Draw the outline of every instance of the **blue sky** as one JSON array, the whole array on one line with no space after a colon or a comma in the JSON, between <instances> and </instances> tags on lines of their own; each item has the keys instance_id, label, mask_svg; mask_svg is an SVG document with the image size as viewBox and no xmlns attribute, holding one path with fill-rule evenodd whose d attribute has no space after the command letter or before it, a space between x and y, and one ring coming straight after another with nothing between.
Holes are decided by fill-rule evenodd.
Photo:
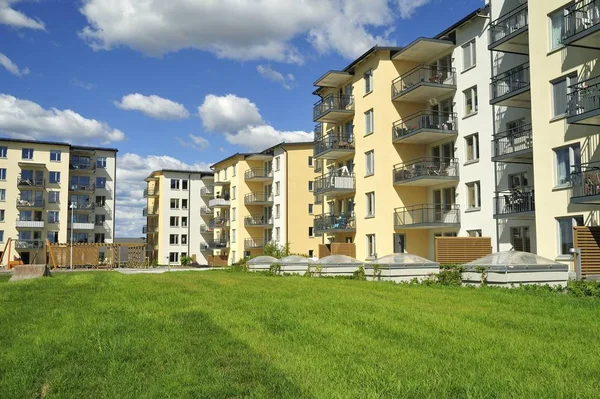
<instances>
[{"instance_id":1,"label":"blue sky","mask_svg":"<svg viewBox=\"0 0 600 399\"><path fill-rule=\"evenodd\" d=\"M417 37L434 35L483 4L483 0L307 0L303 2L278 0L199 0L193 4L188 0L151 1L133 0L0 0L0 135L70 141L83 144L106 145L119 148L117 235L139 236L143 222L141 217L143 178L152 169L163 167L202 168L234 152L256 150L282 140L309 140L312 129L313 81L328 70L341 68L374 44L405 45Z\"/></svg>"}]
</instances>

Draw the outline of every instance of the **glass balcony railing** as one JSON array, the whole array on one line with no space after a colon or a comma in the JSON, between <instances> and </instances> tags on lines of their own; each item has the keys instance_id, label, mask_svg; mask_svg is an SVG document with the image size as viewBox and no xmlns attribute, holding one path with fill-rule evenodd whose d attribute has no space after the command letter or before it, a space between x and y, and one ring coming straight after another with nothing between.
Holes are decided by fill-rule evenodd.
<instances>
[{"instance_id":1,"label":"glass balcony railing","mask_svg":"<svg viewBox=\"0 0 600 399\"><path fill-rule=\"evenodd\" d=\"M350 232L356 230L356 224L355 215L352 211L348 213L321 215L315 217L314 222L314 228L315 234L320 234L328 232Z\"/></svg>"},{"instance_id":2,"label":"glass balcony railing","mask_svg":"<svg viewBox=\"0 0 600 399\"><path fill-rule=\"evenodd\" d=\"M509 157L514 154L524 152L533 149L532 124L528 123L502 132L500 132L493 136L492 144L493 148L492 158L502 158Z\"/></svg>"},{"instance_id":3,"label":"glass balcony railing","mask_svg":"<svg viewBox=\"0 0 600 399\"><path fill-rule=\"evenodd\" d=\"M600 1L596 0L581 0L577 1L566 9L563 22L562 41L568 44L577 36L582 36L600 26Z\"/></svg>"},{"instance_id":4,"label":"glass balcony railing","mask_svg":"<svg viewBox=\"0 0 600 399\"><path fill-rule=\"evenodd\" d=\"M72 171L79 171L94 172L96 169L96 163L92 162L86 163L88 162L81 162L77 163L71 162L69 164L69 169Z\"/></svg>"},{"instance_id":5,"label":"glass balcony railing","mask_svg":"<svg viewBox=\"0 0 600 399\"><path fill-rule=\"evenodd\" d=\"M393 180L394 184L399 184L414 180L425 178L430 179L458 179L459 173L458 162L458 158L435 158L421 158L408 162L395 165L393 172Z\"/></svg>"},{"instance_id":6,"label":"glass balcony railing","mask_svg":"<svg viewBox=\"0 0 600 399\"><path fill-rule=\"evenodd\" d=\"M330 95L315 103L313 110L313 121L317 122L322 118L331 113L342 114L338 116L344 117L344 115L350 115L354 113L354 96L350 95Z\"/></svg>"},{"instance_id":7,"label":"glass balcony railing","mask_svg":"<svg viewBox=\"0 0 600 399\"><path fill-rule=\"evenodd\" d=\"M244 248L246 249L250 249L263 248L268 241L263 238L248 238L244 240Z\"/></svg>"},{"instance_id":8,"label":"glass balcony railing","mask_svg":"<svg viewBox=\"0 0 600 399\"><path fill-rule=\"evenodd\" d=\"M17 179L17 185L20 187L37 187L41 188L45 187L45 179L41 178L37 178L20 176Z\"/></svg>"},{"instance_id":9,"label":"glass balcony railing","mask_svg":"<svg viewBox=\"0 0 600 399\"><path fill-rule=\"evenodd\" d=\"M325 193L340 192L348 193L356 191L356 186L355 175L352 173L332 172L315 179L313 190L314 195L321 195Z\"/></svg>"},{"instance_id":10,"label":"glass balcony railing","mask_svg":"<svg viewBox=\"0 0 600 399\"><path fill-rule=\"evenodd\" d=\"M143 194L144 198L150 197L157 196L159 195L159 191L158 187L153 187L151 188L145 188Z\"/></svg>"},{"instance_id":11,"label":"glass balcony railing","mask_svg":"<svg viewBox=\"0 0 600 399\"><path fill-rule=\"evenodd\" d=\"M420 85L446 86L452 88L456 85L456 72L454 67L445 67L434 64L432 65L422 64L403 74L392 81L391 90L392 99L398 98L405 93L417 88Z\"/></svg>"},{"instance_id":12,"label":"glass balcony railing","mask_svg":"<svg viewBox=\"0 0 600 399\"><path fill-rule=\"evenodd\" d=\"M200 191L201 196L206 197L213 197L215 192L214 190L214 186L204 186L206 187L202 187Z\"/></svg>"},{"instance_id":13,"label":"glass balcony railing","mask_svg":"<svg viewBox=\"0 0 600 399\"><path fill-rule=\"evenodd\" d=\"M505 96L509 96L512 94L517 94L529 89L530 87L530 71L529 62L527 62L498 75L492 78L490 86L490 102L493 104L499 99Z\"/></svg>"},{"instance_id":14,"label":"glass balcony railing","mask_svg":"<svg viewBox=\"0 0 600 399\"><path fill-rule=\"evenodd\" d=\"M518 188L496 192L494 199L494 216L499 217L504 216L508 217L535 211L534 191L533 187L522 187Z\"/></svg>"},{"instance_id":15,"label":"glass balcony railing","mask_svg":"<svg viewBox=\"0 0 600 399\"><path fill-rule=\"evenodd\" d=\"M259 180L272 179L273 175L273 171L271 170L266 170L263 168L252 168L250 169L245 171L244 176L245 180Z\"/></svg>"},{"instance_id":16,"label":"glass balcony railing","mask_svg":"<svg viewBox=\"0 0 600 399\"><path fill-rule=\"evenodd\" d=\"M16 206L19 208L43 208L45 205L45 200L40 198L32 199L27 199L17 198L16 202Z\"/></svg>"},{"instance_id":17,"label":"glass balcony railing","mask_svg":"<svg viewBox=\"0 0 600 399\"><path fill-rule=\"evenodd\" d=\"M446 132L457 132L457 114L452 112L448 112L428 110L423 110L394 122L392 129L392 141L398 141L421 132L429 132L433 131Z\"/></svg>"},{"instance_id":18,"label":"glass balcony railing","mask_svg":"<svg viewBox=\"0 0 600 399\"><path fill-rule=\"evenodd\" d=\"M396 229L409 228L453 227L459 227L460 223L460 208L458 204L419 204L419 205L397 208L394 214L394 224Z\"/></svg>"},{"instance_id":19,"label":"glass balcony railing","mask_svg":"<svg viewBox=\"0 0 600 399\"><path fill-rule=\"evenodd\" d=\"M44 244L44 241L40 239L39 240L31 239L17 239L15 242L15 247L18 249L34 249L43 248Z\"/></svg>"},{"instance_id":20,"label":"glass balcony railing","mask_svg":"<svg viewBox=\"0 0 600 399\"><path fill-rule=\"evenodd\" d=\"M518 34L528 28L528 5L525 3L506 14L491 22L489 28L489 48L493 48L496 44L511 35Z\"/></svg>"},{"instance_id":21,"label":"glass balcony railing","mask_svg":"<svg viewBox=\"0 0 600 399\"><path fill-rule=\"evenodd\" d=\"M246 194L244 198L244 203L247 204L265 204L272 203L273 201L273 195L269 193L259 192L254 192L252 193Z\"/></svg>"},{"instance_id":22,"label":"glass balcony railing","mask_svg":"<svg viewBox=\"0 0 600 399\"><path fill-rule=\"evenodd\" d=\"M251 227L254 226L268 226L273 225L273 219L272 217L260 216L247 216L249 217L245 217L244 222L245 226Z\"/></svg>"}]
</instances>

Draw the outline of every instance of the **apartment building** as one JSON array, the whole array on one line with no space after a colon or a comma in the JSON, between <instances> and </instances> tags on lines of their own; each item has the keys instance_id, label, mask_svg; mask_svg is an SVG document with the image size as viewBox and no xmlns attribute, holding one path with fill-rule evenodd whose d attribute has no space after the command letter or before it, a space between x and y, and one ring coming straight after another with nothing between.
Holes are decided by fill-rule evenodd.
<instances>
[{"instance_id":1,"label":"apartment building","mask_svg":"<svg viewBox=\"0 0 600 399\"><path fill-rule=\"evenodd\" d=\"M77 242L82 243L93 242L97 243L112 242L114 238L115 212L116 164L117 149L69 145L69 143L1 138L0 143L0 244L5 245L10 237L15 243L15 249L24 263L34 262L40 255L46 239L53 243Z\"/></svg>"},{"instance_id":2,"label":"apartment building","mask_svg":"<svg viewBox=\"0 0 600 399\"><path fill-rule=\"evenodd\" d=\"M487 102L491 60L486 55L488 12L487 7L475 11L433 38L419 38L404 47L374 47L341 71L329 71L315 82L315 94L321 97L313 109L313 120L318 123L315 128L314 158L323 163L322 174L315 181L315 194L323 197L323 214L315 218L315 232L323 237L323 243L340 242L355 243L357 258L368 259L394 252L407 252L434 259L435 237L464 235L496 237L496 226L491 199L495 190L494 169L488 144L492 139L492 108Z\"/></svg>"},{"instance_id":3,"label":"apartment building","mask_svg":"<svg viewBox=\"0 0 600 399\"><path fill-rule=\"evenodd\" d=\"M210 252L208 245L211 240L214 228L210 221L212 213L208 209L208 200L214 195L213 172L162 169L152 172L146 180L148 186L144 191L144 196L147 200L147 206L143 210L143 215L147 218L147 222L142 231L147 236L148 257L151 262L155 261L160 264L179 265L182 257L189 257L198 264L207 265Z\"/></svg>"},{"instance_id":4,"label":"apartment building","mask_svg":"<svg viewBox=\"0 0 600 399\"><path fill-rule=\"evenodd\" d=\"M213 213L215 231L213 241L208 244L215 252L215 256L226 257L229 264L236 262L245 257L262 254L265 245L271 241L279 245L289 245L291 252L316 256L319 240L314 237L313 228L313 215L320 213L320 205L316 204L312 193L315 174L315 166L312 156L312 143L282 143L258 153L237 153L218 162L211 166L215 174L215 194L208 204Z\"/></svg>"}]
</instances>

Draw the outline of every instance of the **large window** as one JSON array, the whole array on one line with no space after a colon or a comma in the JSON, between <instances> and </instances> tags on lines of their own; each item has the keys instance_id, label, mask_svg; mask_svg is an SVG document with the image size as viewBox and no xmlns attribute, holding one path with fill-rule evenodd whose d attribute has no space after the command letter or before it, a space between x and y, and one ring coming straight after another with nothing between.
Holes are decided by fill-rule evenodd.
<instances>
[{"instance_id":1,"label":"large window","mask_svg":"<svg viewBox=\"0 0 600 399\"><path fill-rule=\"evenodd\" d=\"M465 105L465 116L467 116L477 112L478 110L478 104L477 87L475 86L471 88L464 91Z\"/></svg>"},{"instance_id":2,"label":"large window","mask_svg":"<svg viewBox=\"0 0 600 399\"><path fill-rule=\"evenodd\" d=\"M189 183L187 179L185 179L181 181L182 189L183 190L188 190L188 185Z\"/></svg>"},{"instance_id":3,"label":"large window","mask_svg":"<svg viewBox=\"0 0 600 399\"><path fill-rule=\"evenodd\" d=\"M106 180L108 180L104 177L96 177L96 188L106 188Z\"/></svg>"},{"instance_id":4,"label":"large window","mask_svg":"<svg viewBox=\"0 0 600 399\"><path fill-rule=\"evenodd\" d=\"M373 234L370 234L366 235L366 249L367 257L370 258L374 258L376 255L376 248L375 235Z\"/></svg>"},{"instance_id":5,"label":"large window","mask_svg":"<svg viewBox=\"0 0 600 399\"><path fill-rule=\"evenodd\" d=\"M474 161L479 159L479 141L478 134L474 134L469 136L465 137L466 149L466 161Z\"/></svg>"},{"instance_id":6,"label":"large window","mask_svg":"<svg viewBox=\"0 0 600 399\"><path fill-rule=\"evenodd\" d=\"M373 192L368 192L370 193L366 193L366 216L369 217L375 216L375 193Z\"/></svg>"},{"instance_id":7,"label":"large window","mask_svg":"<svg viewBox=\"0 0 600 399\"><path fill-rule=\"evenodd\" d=\"M57 211L48 211L48 223L59 223L59 212Z\"/></svg>"},{"instance_id":8,"label":"large window","mask_svg":"<svg viewBox=\"0 0 600 399\"><path fill-rule=\"evenodd\" d=\"M280 169L280 158L279 156L275 158L275 171L279 171Z\"/></svg>"},{"instance_id":9,"label":"large window","mask_svg":"<svg viewBox=\"0 0 600 399\"><path fill-rule=\"evenodd\" d=\"M561 9L549 15L550 27L550 50L555 49L561 46L561 37L563 29L564 13L564 9Z\"/></svg>"},{"instance_id":10,"label":"large window","mask_svg":"<svg viewBox=\"0 0 600 399\"><path fill-rule=\"evenodd\" d=\"M275 218L280 218L280 205L278 204L276 205L275 206Z\"/></svg>"},{"instance_id":11,"label":"large window","mask_svg":"<svg viewBox=\"0 0 600 399\"><path fill-rule=\"evenodd\" d=\"M372 150L365 153L365 162L366 168L365 173L366 177L374 174L374 166L375 168L374 159L374 151Z\"/></svg>"},{"instance_id":12,"label":"large window","mask_svg":"<svg viewBox=\"0 0 600 399\"><path fill-rule=\"evenodd\" d=\"M372 109L364 113L365 117L365 135L367 135L374 132L374 114L373 109Z\"/></svg>"},{"instance_id":13,"label":"large window","mask_svg":"<svg viewBox=\"0 0 600 399\"><path fill-rule=\"evenodd\" d=\"M559 186L570 184L571 178L571 166L581 164L581 153L580 146L578 143L570 146L560 148L554 150L555 154L556 174L556 185Z\"/></svg>"},{"instance_id":14,"label":"large window","mask_svg":"<svg viewBox=\"0 0 600 399\"><path fill-rule=\"evenodd\" d=\"M373 89L373 71L371 70L366 71L363 76L365 83L365 94L366 94L370 93Z\"/></svg>"},{"instance_id":15,"label":"large window","mask_svg":"<svg viewBox=\"0 0 600 399\"><path fill-rule=\"evenodd\" d=\"M476 54L475 39L473 39L462 46L463 56L463 70L466 70L475 66L476 64Z\"/></svg>"},{"instance_id":16,"label":"large window","mask_svg":"<svg viewBox=\"0 0 600 399\"><path fill-rule=\"evenodd\" d=\"M573 74L568 76L558 79L552 82L553 117L559 117L566 114L567 108L567 95L569 92L569 87L577 83L577 74Z\"/></svg>"},{"instance_id":17,"label":"large window","mask_svg":"<svg viewBox=\"0 0 600 399\"><path fill-rule=\"evenodd\" d=\"M107 158L105 157L97 157L96 160L96 167L99 168L106 168L107 164Z\"/></svg>"},{"instance_id":18,"label":"large window","mask_svg":"<svg viewBox=\"0 0 600 399\"><path fill-rule=\"evenodd\" d=\"M583 226L584 224L583 216L575 216L571 217L557 218L558 227L559 235L559 255L569 255L574 243L573 236L573 227L578 226Z\"/></svg>"},{"instance_id":19,"label":"large window","mask_svg":"<svg viewBox=\"0 0 600 399\"><path fill-rule=\"evenodd\" d=\"M477 209L481 207L480 188L480 181L475 181L477 182L466 183L468 194L468 203L467 209Z\"/></svg>"},{"instance_id":20,"label":"large window","mask_svg":"<svg viewBox=\"0 0 600 399\"><path fill-rule=\"evenodd\" d=\"M275 194L276 196L280 195L280 182L275 182Z\"/></svg>"}]
</instances>

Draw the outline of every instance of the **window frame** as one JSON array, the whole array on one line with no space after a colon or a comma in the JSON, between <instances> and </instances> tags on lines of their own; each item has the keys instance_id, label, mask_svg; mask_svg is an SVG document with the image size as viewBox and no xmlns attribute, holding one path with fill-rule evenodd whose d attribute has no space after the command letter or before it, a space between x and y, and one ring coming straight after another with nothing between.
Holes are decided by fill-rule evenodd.
<instances>
[{"instance_id":1,"label":"window frame","mask_svg":"<svg viewBox=\"0 0 600 399\"><path fill-rule=\"evenodd\" d=\"M581 165L581 147L580 143L572 143L572 144L555 148L552 149L554 154L554 187L571 187L571 181L570 177L572 170L573 166L577 165ZM559 175L559 163L558 152L568 150L568 163L567 168L566 179L564 182L560 182ZM578 148L578 160L576 153L575 148Z\"/></svg>"},{"instance_id":2,"label":"window frame","mask_svg":"<svg viewBox=\"0 0 600 399\"><path fill-rule=\"evenodd\" d=\"M560 119L566 116L567 112L568 101L567 101L569 93L570 93L569 88L578 82L578 77L576 72L572 72L550 81L551 87L551 120ZM562 113L557 113L557 108L558 104L556 102L557 97L556 92L556 88L558 84L564 82L565 85L564 110Z\"/></svg>"},{"instance_id":3,"label":"window frame","mask_svg":"<svg viewBox=\"0 0 600 399\"><path fill-rule=\"evenodd\" d=\"M365 96L366 95L372 92L373 92L373 69L369 69L363 74L363 78L365 82L364 88L365 92Z\"/></svg>"},{"instance_id":4,"label":"window frame","mask_svg":"<svg viewBox=\"0 0 600 399\"><path fill-rule=\"evenodd\" d=\"M371 192L365 193L365 197L366 201L365 202L366 208L365 210L366 218L370 218L375 217L375 193L376 192L372 191Z\"/></svg>"},{"instance_id":5,"label":"window frame","mask_svg":"<svg viewBox=\"0 0 600 399\"><path fill-rule=\"evenodd\" d=\"M480 181L474 181L466 183L467 191L467 205L466 210L469 211L481 210L481 185ZM474 191L474 195L475 205L471 207L470 201L471 203L471 189L475 190Z\"/></svg>"},{"instance_id":6,"label":"window frame","mask_svg":"<svg viewBox=\"0 0 600 399\"><path fill-rule=\"evenodd\" d=\"M562 43L562 34L564 26L564 19L566 12L566 7L562 7L548 14L547 13L549 30L548 39L549 39L548 46L548 51L550 52L558 49L564 47ZM559 36L556 45L554 45L554 36L553 38L554 26L553 24L555 16L559 16L558 21L560 21L559 32Z\"/></svg>"},{"instance_id":7,"label":"window frame","mask_svg":"<svg viewBox=\"0 0 600 399\"><path fill-rule=\"evenodd\" d=\"M8 157L8 146L0 146L0 158L4 159Z\"/></svg>"},{"instance_id":8,"label":"window frame","mask_svg":"<svg viewBox=\"0 0 600 399\"><path fill-rule=\"evenodd\" d=\"M480 160L479 133L474 133L464 137L465 141L465 155L466 163L471 163L476 162ZM473 140L473 149L472 154L473 152L473 158L469 159L469 139Z\"/></svg>"},{"instance_id":9,"label":"window frame","mask_svg":"<svg viewBox=\"0 0 600 399\"><path fill-rule=\"evenodd\" d=\"M478 113L478 94L477 85L475 85L463 91L464 103L464 118ZM468 103L471 99L471 111L467 113Z\"/></svg>"},{"instance_id":10,"label":"window frame","mask_svg":"<svg viewBox=\"0 0 600 399\"><path fill-rule=\"evenodd\" d=\"M374 153L374 149L365 152L365 177L373 176L375 172L375 164ZM369 163L369 156L371 160Z\"/></svg>"},{"instance_id":11,"label":"window frame","mask_svg":"<svg viewBox=\"0 0 600 399\"><path fill-rule=\"evenodd\" d=\"M61 162L62 160L62 151L60 150L50 150L50 161L53 162ZM52 158L54 157L55 159Z\"/></svg>"},{"instance_id":12,"label":"window frame","mask_svg":"<svg viewBox=\"0 0 600 399\"><path fill-rule=\"evenodd\" d=\"M376 256L376 235L374 234L367 234L365 235L366 239L366 258L369 259L374 259ZM372 238L372 243L371 241Z\"/></svg>"},{"instance_id":13,"label":"window frame","mask_svg":"<svg viewBox=\"0 0 600 399\"><path fill-rule=\"evenodd\" d=\"M52 184L60 184L61 176L61 172L59 171L50 171L49 174L49 183ZM54 180L53 178L54 175ZM59 178L56 178L57 177Z\"/></svg>"},{"instance_id":14,"label":"window frame","mask_svg":"<svg viewBox=\"0 0 600 399\"><path fill-rule=\"evenodd\" d=\"M372 108L364 112L365 120L365 132L364 136L367 136L374 133L374 109Z\"/></svg>"},{"instance_id":15,"label":"window frame","mask_svg":"<svg viewBox=\"0 0 600 399\"><path fill-rule=\"evenodd\" d=\"M174 178L170 179L170 189L173 190L180 190L180 180L178 179L172 179Z\"/></svg>"},{"instance_id":16,"label":"window frame","mask_svg":"<svg viewBox=\"0 0 600 399\"><path fill-rule=\"evenodd\" d=\"M557 250L558 256L571 256L570 248L573 248L574 242L573 227L577 226L581 226L585 225L585 220L583 215L571 215L573 216L557 217L555 218L557 225ZM565 254L562 250L562 247L565 243L562 242L561 228L561 223L566 221L570 221L571 228L569 230L571 237L571 246ZM578 222L581 221L581 224Z\"/></svg>"},{"instance_id":17,"label":"window frame","mask_svg":"<svg viewBox=\"0 0 600 399\"><path fill-rule=\"evenodd\" d=\"M22 160L33 160L34 156L34 149L32 148L22 148Z\"/></svg>"},{"instance_id":18,"label":"window frame","mask_svg":"<svg viewBox=\"0 0 600 399\"><path fill-rule=\"evenodd\" d=\"M465 43L461 46L462 50L463 64L463 72L464 72L477 66L477 62L476 39L477 38L473 38ZM464 54L469 53L469 58L471 62L470 65L466 65L467 58Z\"/></svg>"}]
</instances>

